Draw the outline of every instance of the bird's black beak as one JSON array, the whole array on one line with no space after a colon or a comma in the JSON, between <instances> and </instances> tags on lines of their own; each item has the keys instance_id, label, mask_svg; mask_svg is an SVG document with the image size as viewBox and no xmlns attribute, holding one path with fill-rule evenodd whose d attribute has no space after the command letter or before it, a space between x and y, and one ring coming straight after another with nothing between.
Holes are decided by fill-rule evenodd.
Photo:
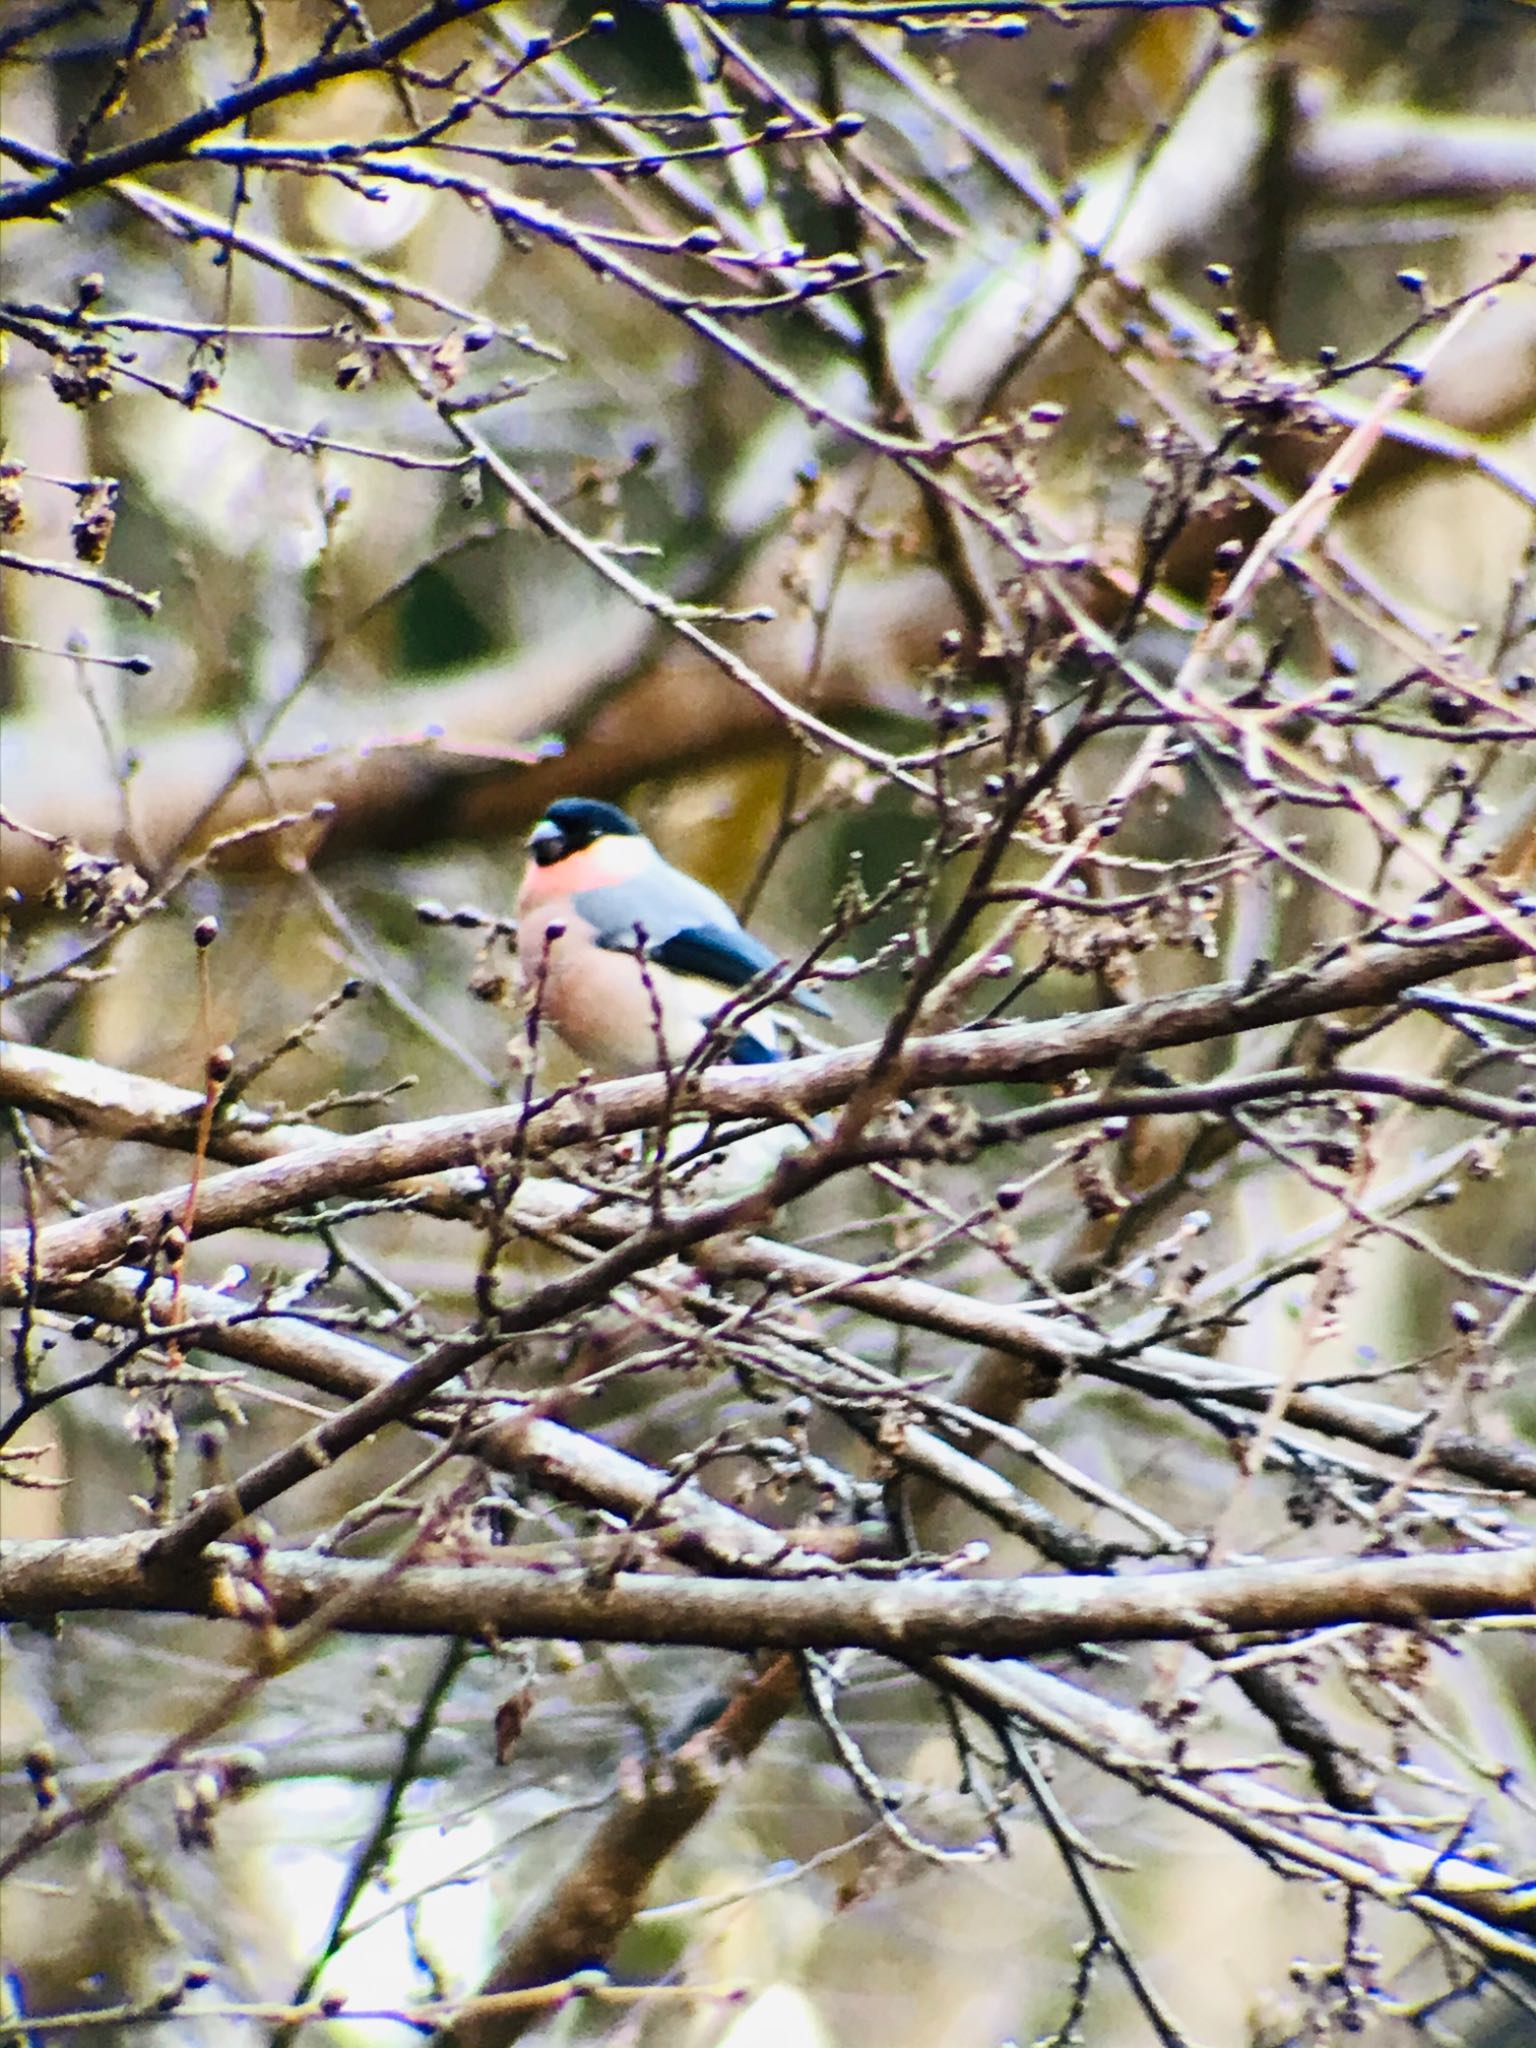
<instances>
[{"instance_id":1,"label":"bird's black beak","mask_svg":"<svg viewBox=\"0 0 1536 2048\"><path fill-rule=\"evenodd\" d=\"M567 849L561 828L551 820L546 818L540 821L528 838L526 846L536 864L542 867L554 864L563 857Z\"/></svg>"}]
</instances>

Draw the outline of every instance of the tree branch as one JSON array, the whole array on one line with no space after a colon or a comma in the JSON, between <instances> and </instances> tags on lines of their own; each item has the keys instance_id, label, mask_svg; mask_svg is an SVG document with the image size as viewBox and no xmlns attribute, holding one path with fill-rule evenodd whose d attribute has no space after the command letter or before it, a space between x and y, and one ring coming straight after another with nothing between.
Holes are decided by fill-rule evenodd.
<instances>
[{"instance_id":1,"label":"tree branch","mask_svg":"<svg viewBox=\"0 0 1536 2048\"><path fill-rule=\"evenodd\" d=\"M279 101L306 94L337 78L377 71L442 28L489 10L495 0L429 0L429 4L392 30L359 45L334 50L229 91L184 117L136 140L70 165L7 138L6 151L23 166L43 173L33 183L0 193L0 220L45 218L62 202L127 174L181 159L193 143Z\"/></svg>"},{"instance_id":2,"label":"tree branch","mask_svg":"<svg viewBox=\"0 0 1536 2048\"><path fill-rule=\"evenodd\" d=\"M1347 951L1323 964L1299 964L1254 985L1231 982L1050 1022L955 1032L909 1041L894 1058L893 1092L997 1082L1048 1081L1140 1054L1389 1000L1405 988L1465 969L1518 958L1524 949L1511 933L1477 918ZM656 1126L679 1108L671 1079L645 1075L554 1099L529 1119L520 1105L390 1126L289 1157L244 1167L201 1184L193 1233L200 1237L266 1220L282 1210L472 1163L516 1147L529 1160L548 1156L574 1143ZM686 1115L725 1119L801 1117L845 1103L864 1083L885 1048L867 1046L765 1068L712 1067L690 1082L680 1106ZM185 1186L124 1203L44 1230L37 1238L35 1272L46 1282L116 1263L153 1239L167 1216L185 1212L189 1192ZM32 1256L25 1231L0 1233L0 1301L20 1301Z\"/></svg>"},{"instance_id":3,"label":"tree branch","mask_svg":"<svg viewBox=\"0 0 1536 2048\"><path fill-rule=\"evenodd\" d=\"M48 1624L67 1612L177 1612L217 1618L238 1612L238 1584L254 1587L259 1611L284 1627L306 1620L328 1599L345 1595L339 1627L348 1632L696 1645L721 1650L862 1648L902 1660L943 1655L1014 1657L1103 1642L1186 1641L1213 1633L1283 1632L1369 1623L1416 1630L1428 1621L1529 1617L1536 1606L1536 1543L1508 1551L1258 1565L1118 1578L1078 1575L992 1580L857 1578L851 1575L745 1580L623 1573L594 1586L583 1573L361 1563L306 1553L212 1545L197 1558L160 1562L155 1535L9 1542L0 1547L0 1621Z\"/></svg>"}]
</instances>

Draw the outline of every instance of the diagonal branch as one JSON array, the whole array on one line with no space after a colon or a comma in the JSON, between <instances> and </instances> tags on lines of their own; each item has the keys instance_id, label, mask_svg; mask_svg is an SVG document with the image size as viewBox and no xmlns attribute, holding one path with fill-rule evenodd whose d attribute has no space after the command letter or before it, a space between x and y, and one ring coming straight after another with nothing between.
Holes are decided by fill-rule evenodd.
<instances>
[{"instance_id":1,"label":"diagonal branch","mask_svg":"<svg viewBox=\"0 0 1536 2048\"><path fill-rule=\"evenodd\" d=\"M25 167L41 174L31 183L0 193L0 220L46 218L62 202L128 174L181 159L193 143L279 101L304 95L338 78L379 70L441 29L489 10L496 0L429 0L429 4L388 32L354 47L334 49L235 89L149 135L71 164L6 137L4 151Z\"/></svg>"},{"instance_id":2,"label":"diagonal branch","mask_svg":"<svg viewBox=\"0 0 1536 2048\"><path fill-rule=\"evenodd\" d=\"M1260 982L1230 982L1064 1019L910 1040L897 1054L892 1086L899 1091L997 1082L1052 1081L1085 1067L1112 1065L1131 1056L1389 1000L1406 988L1469 968L1519 958L1524 949L1509 932L1476 917L1426 933L1343 951L1325 964L1300 964ZM647 1076L555 1097L529 1120L520 1105L395 1125L216 1177L200 1188L195 1230L200 1237L259 1222L290 1208L472 1163L517 1146L527 1158L545 1157L577 1142L653 1127L675 1110L667 1078ZM708 1068L689 1084L685 1112L714 1118L798 1118L844 1104L864 1083L885 1048L865 1046L763 1069ZM188 1202L185 1187L140 1198L52 1227L37 1237L35 1271L46 1281L114 1264L155 1239L167 1216L181 1215ZM32 1250L25 1231L0 1233L0 1301L19 1301Z\"/></svg>"}]
</instances>

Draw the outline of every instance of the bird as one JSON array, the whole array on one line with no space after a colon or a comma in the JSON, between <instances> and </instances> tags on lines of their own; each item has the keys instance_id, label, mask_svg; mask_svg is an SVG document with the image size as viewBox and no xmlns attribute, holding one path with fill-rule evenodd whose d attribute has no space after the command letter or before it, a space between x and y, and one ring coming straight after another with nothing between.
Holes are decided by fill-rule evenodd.
<instances>
[{"instance_id":1,"label":"bird","mask_svg":"<svg viewBox=\"0 0 1536 2048\"><path fill-rule=\"evenodd\" d=\"M694 1052L734 993L783 964L779 956L747 931L722 896L666 861L632 818L613 803L567 796L551 803L525 842L530 858L518 898L519 977L540 1018L584 1064L607 1079L640 1074L679 1064ZM733 1064L759 1064L785 1058L781 1029L768 1011L727 1023L716 1057ZM798 987L785 998L816 1015L830 1015L820 998Z\"/></svg>"}]
</instances>

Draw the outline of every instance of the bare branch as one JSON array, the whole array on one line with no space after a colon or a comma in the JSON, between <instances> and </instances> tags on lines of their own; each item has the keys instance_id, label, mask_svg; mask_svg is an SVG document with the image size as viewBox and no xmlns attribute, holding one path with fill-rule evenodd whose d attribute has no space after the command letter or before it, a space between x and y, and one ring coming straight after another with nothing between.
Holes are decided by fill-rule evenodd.
<instances>
[{"instance_id":1,"label":"bare branch","mask_svg":"<svg viewBox=\"0 0 1536 2048\"><path fill-rule=\"evenodd\" d=\"M196 1561L163 1562L155 1536L8 1543L0 1551L0 1620L45 1623L64 1613L110 1609L226 1616L239 1609L238 1584L249 1581L274 1619L284 1627L307 1618L339 1593L347 1595L342 1629L361 1632L687 1643L723 1650L863 1648L905 1660L940 1655L1015 1657L1093 1642L1188 1640L1217 1632L1252 1633L1374 1623L1413 1630L1430 1621L1530 1617L1536 1604L1536 1547L1335 1563L1304 1561L1103 1579L1080 1575L1045 1579L860 1581L844 1575L767 1582L619 1574L595 1588L579 1577L494 1568L369 1565L276 1550L206 1549Z\"/></svg>"}]
</instances>

